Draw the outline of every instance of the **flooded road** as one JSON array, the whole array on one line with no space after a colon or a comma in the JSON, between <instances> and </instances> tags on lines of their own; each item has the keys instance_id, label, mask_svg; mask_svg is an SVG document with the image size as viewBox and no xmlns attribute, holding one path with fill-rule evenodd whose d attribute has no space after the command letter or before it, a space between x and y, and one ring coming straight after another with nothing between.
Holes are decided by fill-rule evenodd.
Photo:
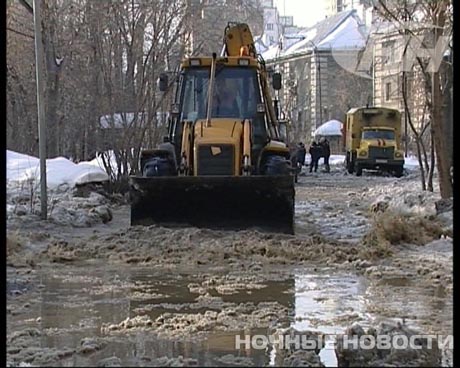
<instances>
[{"instance_id":1,"label":"flooded road","mask_svg":"<svg viewBox=\"0 0 460 368\"><path fill-rule=\"evenodd\" d=\"M36 343L38 347L75 352L53 364L67 366L95 366L114 356L122 366L165 365L182 362L187 365L211 366L244 365L266 366L275 364L276 350L236 348L236 336L268 335L272 329L291 326L299 330L317 331L327 335L333 342L335 334L341 334L351 323L358 322L364 327L375 325L376 321L404 321L412 327L425 327L435 315L452 316L452 303L440 298L434 299L427 291L405 282L394 280L394 284L371 283L364 277L336 271L330 268L299 269L264 275L265 281L258 287L243 288L222 293L211 287L206 292L208 301L200 292L189 287L198 280L205 280L212 276L204 272L193 274L170 274L145 268L110 268L95 263L67 268L57 273L50 269L44 269L36 275L39 282L37 290L28 291L28 307L25 312L8 318L8 330L35 328L41 333ZM104 331L103 326L119 323L129 318L147 316L152 322L167 314L204 314L208 311L219 311L238 307L249 316L258 306L275 302L285 309L266 322L264 327L232 329L232 323L225 325L214 324L200 336L184 331L182 340L172 335L159 336L151 326L114 333ZM318 354L326 367L337 367L337 360L332 345L328 345ZM81 350L85 339L97 340L96 347ZM445 319L442 332L449 333L449 318ZM24 295L9 297L17 303ZM242 276L233 275L236 280ZM177 325L179 331L183 326Z\"/></svg>"},{"instance_id":2,"label":"flooded road","mask_svg":"<svg viewBox=\"0 0 460 368\"><path fill-rule=\"evenodd\" d=\"M445 242L424 247L407 245L392 248L392 257L366 259L361 241L372 225L368 209L375 196L366 197L374 185L398 185L394 178L378 178L363 176L357 184L354 177L332 172L334 175L301 177L296 188L296 236L260 233L256 231L224 232L197 229L129 228L129 210L127 206L115 207L113 221L90 228L75 229L48 224L40 229L48 233L38 236L32 222L21 228L31 232L16 259L11 256L7 269L7 365L58 366L276 366L283 364L283 359L273 344L257 349L249 344L235 344L248 336L271 336L281 329L291 328L325 335L328 342L308 364L312 366L339 366L334 346L335 338L357 322L364 329L377 326L380 322L400 324L425 333L449 335L453 332L452 318L451 245ZM452 366L451 351L444 351L442 366Z\"/></svg>"}]
</instances>

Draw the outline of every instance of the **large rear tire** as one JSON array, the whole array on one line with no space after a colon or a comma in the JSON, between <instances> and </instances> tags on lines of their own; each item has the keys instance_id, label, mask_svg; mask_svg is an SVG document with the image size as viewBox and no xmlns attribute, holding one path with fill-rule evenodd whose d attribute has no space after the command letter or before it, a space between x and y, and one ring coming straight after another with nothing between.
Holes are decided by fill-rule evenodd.
<instances>
[{"instance_id":1,"label":"large rear tire","mask_svg":"<svg viewBox=\"0 0 460 368\"><path fill-rule=\"evenodd\" d=\"M346 160L346 167L349 174L353 174L354 170L354 161L352 157L350 160L350 153L347 153Z\"/></svg>"},{"instance_id":2,"label":"large rear tire","mask_svg":"<svg viewBox=\"0 0 460 368\"><path fill-rule=\"evenodd\" d=\"M272 176L273 175L290 175L291 170L291 166L290 161L285 158L281 156L275 155L270 155L265 159L265 163L263 164L262 173L264 175ZM295 169L297 170L297 166Z\"/></svg>"},{"instance_id":3,"label":"large rear tire","mask_svg":"<svg viewBox=\"0 0 460 368\"><path fill-rule=\"evenodd\" d=\"M403 172L404 172L403 166L395 168L394 172L394 176L398 178L402 177L403 176Z\"/></svg>"}]
</instances>

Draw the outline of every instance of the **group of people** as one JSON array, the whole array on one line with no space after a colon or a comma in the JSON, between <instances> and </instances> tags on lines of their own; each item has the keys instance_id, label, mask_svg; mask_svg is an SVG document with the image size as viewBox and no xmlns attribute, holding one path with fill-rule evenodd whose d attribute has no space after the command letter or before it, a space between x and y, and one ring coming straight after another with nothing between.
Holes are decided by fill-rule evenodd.
<instances>
[{"instance_id":1,"label":"group of people","mask_svg":"<svg viewBox=\"0 0 460 368\"><path fill-rule=\"evenodd\" d=\"M323 137L319 142L313 141L310 146L308 151L311 158L309 168L309 172L317 172L319 159L323 156L324 160L325 172L330 172L329 160L330 154L330 148L329 141ZM296 166L301 167L305 165L305 160L307 151L304 143L301 142L297 145L293 160Z\"/></svg>"}]
</instances>

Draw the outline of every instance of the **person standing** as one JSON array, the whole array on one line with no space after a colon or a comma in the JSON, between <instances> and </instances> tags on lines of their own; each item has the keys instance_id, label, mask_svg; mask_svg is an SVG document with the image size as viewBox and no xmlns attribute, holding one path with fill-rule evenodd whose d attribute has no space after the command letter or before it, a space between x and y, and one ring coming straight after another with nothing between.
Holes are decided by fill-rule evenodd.
<instances>
[{"instance_id":1,"label":"person standing","mask_svg":"<svg viewBox=\"0 0 460 368\"><path fill-rule=\"evenodd\" d=\"M309 149L310 157L311 155L310 168L309 170L310 174L313 170L317 173L319 159L321 156L321 146L314 141L313 141Z\"/></svg>"},{"instance_id":2,"label":"person standing","mask_svg":"<svg viewBox=\"0 0 460 368\"><path fill-rule=\"evenodd\" d=\"M301 142L298 144L297 151L297 162L299 165L301 167L305 165L306 151L306 150L305 146L303 142Z\"/></svg>"},{"instance_id":3,"label":"person standing","mask_svg":"<svg viewBox=\"0 0 460 368\"><path fill-rule=\"evenodd\" d=\"M330 157L330 145L328 140L327 139L323 137L322 139L321 137L320 143L322 151L322 155L324 159L324 163L326 172L329 173L330 171L329 159Z\"/></svg>"}]
</instances>

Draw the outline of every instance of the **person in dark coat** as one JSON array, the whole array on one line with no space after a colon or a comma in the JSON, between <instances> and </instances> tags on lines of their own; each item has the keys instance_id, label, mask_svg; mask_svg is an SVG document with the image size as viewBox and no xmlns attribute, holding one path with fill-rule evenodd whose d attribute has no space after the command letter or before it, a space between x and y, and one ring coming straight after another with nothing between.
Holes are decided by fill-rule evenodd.
<instances>
[{"instance_id":1,"label":"person in dark coat","mask_svg":"<svg viewBox=\"0 0 460 368\"><path fill-rule=\"evenodd\" d=\"M305 146L303 142L301 142L298 144L297 151L297 162L300 166L301 167L305 165L306 150Z\"/></svg>"},{"instance_id":2,"label":"person in dark coat","mask_svg":"<svg viewBox=\"0 0 460 368\"><path fill-rule=\"evenodd\" d=\"M329 157L330 159L330 146L329 142L326 138L322 137L320 141L320 145L322 150L322 156L324 159L324 163L326 172L330 173Z\"/></svg>"},{"instance_id":3,"label":"person in dark coat","mask_svg":"<svg viewBox=\"0 0 460 368\"><path fill-rule=\"evenodd\" d=\"M321 157L322 150L320 145L315 142L317 141L313 141L309 149L310 157L311 155L310 167L309 171L311 172L314 170L316 173L317 171L319 158Z\"/></svg>"}]
</instances>

